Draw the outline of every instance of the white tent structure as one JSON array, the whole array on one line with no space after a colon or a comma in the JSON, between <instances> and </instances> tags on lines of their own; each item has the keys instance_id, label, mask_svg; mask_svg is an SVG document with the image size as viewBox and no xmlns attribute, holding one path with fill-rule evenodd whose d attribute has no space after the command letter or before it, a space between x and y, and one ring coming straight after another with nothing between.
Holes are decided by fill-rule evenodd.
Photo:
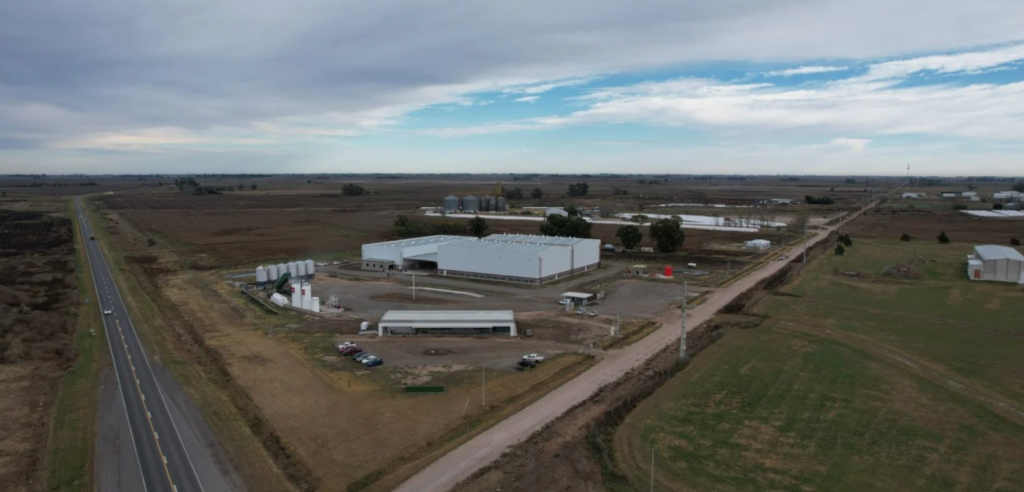
<instances>
[{"instance_id":1,"label":"white tent structure","mask_svg":"<svg viewBox=\"0 0 1024 492\"><path fill-rule=\"evenodd\" d=\"M982 280L1020 283L1024 275L1024 256L1014 248L996 245L982 245L974 247L974 254L968 256L967 274L971 280Z\"/></svg>"}]
</instances>

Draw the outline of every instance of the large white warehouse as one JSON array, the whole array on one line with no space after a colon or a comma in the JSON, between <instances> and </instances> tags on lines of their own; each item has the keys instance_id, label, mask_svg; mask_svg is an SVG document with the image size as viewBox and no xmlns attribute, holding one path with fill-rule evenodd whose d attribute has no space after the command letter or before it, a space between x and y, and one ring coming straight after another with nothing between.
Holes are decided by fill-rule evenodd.
<instances>
[{"instance_id":1,"label":"large white warehouse","mask_svg":"<svg viewBox=\"0 0 1024 492\"><path fill-rule=\"evenodd\" d=\"M440 275L532 284L539 284L596 268L600 265L600 240L511 234L497 234L481 239L453 236L436 236L364 245L362 263L364 269L384 271L429 268Z\"/></svg>"},{"instance_id":2,"label":"large white warehouse","mask_svg":"<svg viewBox=\"0 0 1024 492\"><path fill-rule=\"evenodd\" d=\"M974 247L974 254L968 256L967 274L971 280L984 280L1020 283L1024 284L1024 256L1014 248L996 245L983 245Z\"/></svg>"}]
</instances>

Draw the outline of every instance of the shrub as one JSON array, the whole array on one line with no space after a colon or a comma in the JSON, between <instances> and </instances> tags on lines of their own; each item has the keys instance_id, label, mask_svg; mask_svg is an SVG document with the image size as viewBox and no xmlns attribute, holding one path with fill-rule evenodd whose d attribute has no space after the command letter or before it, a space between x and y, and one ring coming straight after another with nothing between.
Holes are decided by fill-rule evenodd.
<instances>
[{"instance_id":1,"label":"shrub","mask_svg":"<svg viewBox=\"0 0 1024 492\"><path fill-rule=\"evenodd\" d=\"M942 244L946 244L950 242L949 238L943 230L937 237L938 241Z\"/></svg>"},{"instance_id":2,"label":"shrub","mask_svg":"<svg viewBox=\"0 0 1024 492\"><path fill-rule=\"evenodd\" d=\"M908 234L904 233L903 233L900 238L900 241L907 242L908 242L912 239L911 238Z\"/></svg>"}]
</instances>

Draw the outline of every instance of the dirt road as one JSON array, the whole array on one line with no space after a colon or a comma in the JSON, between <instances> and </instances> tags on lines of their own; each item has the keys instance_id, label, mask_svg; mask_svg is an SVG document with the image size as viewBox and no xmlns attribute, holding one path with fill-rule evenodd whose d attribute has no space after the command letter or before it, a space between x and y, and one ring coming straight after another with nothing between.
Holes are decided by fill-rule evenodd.
<instances>
[{"instance_id":1,"label":"dirt road","mask_svg":"<svg viewBox=\"0 0 1024 492\"><path fill-rule=\"evenodd\" d=\"M420 492L445 491L498 458L507 448L527 438L577 404L588 398L603 386L612 382L655 355L661 348L679 341L680 314L672 311L662 318L662 328L638 342L622 350L609 352L603 360L576 378L449 453L422 470L395 490L401 492ZM687 318L688 331L707 321L718 311L760 281L779 271L791 261L798 261L799 256L795 251L790 255L797 260L771 262L734 283L711 294L703 304L689 311ZM825 239L834 230L878 203L874 202L860 212L852 215L838 225L822 230L806 243L809 247Z\"/></svg>"}]
</instances>

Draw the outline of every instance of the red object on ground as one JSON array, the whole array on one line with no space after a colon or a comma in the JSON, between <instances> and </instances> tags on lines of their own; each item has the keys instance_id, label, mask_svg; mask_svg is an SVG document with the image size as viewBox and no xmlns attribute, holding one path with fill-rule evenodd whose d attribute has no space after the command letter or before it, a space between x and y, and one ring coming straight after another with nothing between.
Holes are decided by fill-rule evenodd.
<instances>
[{"instance_id":1,"label":"red object on ground","mask_svg":"<svg viewBox=\"0 0 1024 492\"><path fill-rule=\"evenodd\" d=\"M664 275L667 277L672 277L673 273L672 266L668 265L664 267Z\"/></svg>"}]
</instances>

